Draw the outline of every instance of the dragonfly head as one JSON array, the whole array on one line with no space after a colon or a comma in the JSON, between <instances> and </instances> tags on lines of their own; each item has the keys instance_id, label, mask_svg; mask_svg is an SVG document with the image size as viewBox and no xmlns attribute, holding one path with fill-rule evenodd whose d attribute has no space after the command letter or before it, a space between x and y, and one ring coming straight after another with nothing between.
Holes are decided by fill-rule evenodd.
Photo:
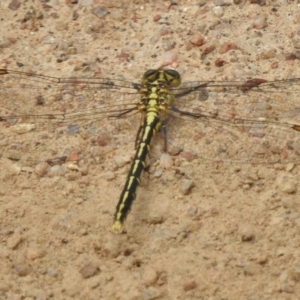
<instances>
[{"instance_id":1,"label":"dragonfly head","mask_svg":"<svg viewBox=\"0 0 300 300\"><path fill-rule=\"evenodd\" d=\"M154 83L165 84L171 87L176 87L180 85L181 83L181 77L179 73L175 70L169 69L164 70L162 69L155 70L157 69L152 69L148 70L144 73L142 83Z\"/></svg>"}]
</instances>

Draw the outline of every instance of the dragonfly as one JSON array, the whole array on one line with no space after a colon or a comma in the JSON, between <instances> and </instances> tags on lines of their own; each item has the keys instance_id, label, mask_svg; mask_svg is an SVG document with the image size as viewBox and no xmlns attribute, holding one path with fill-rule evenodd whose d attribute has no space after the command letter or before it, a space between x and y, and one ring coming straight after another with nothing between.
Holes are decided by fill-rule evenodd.
<instances>
[{"instance_id":1,"label":"dragonfly","mask_svg":"<svg viewBox=\"0 0 300 300\"><path fill-rule=\"evenodd\" d=\"M182 153L190 153L205 162L212 161L234 163L267 164L295 162L300 161L300 104L298 98L300 90L300 78L269 81L259 78L250 79L245 81L197 81L183 82L179 73L172 69L150 69L145 72L141 81L137 83L120 79L93 77L78 77L60 78L37 74L33 72L24 72L0 68L0 100L1 148L1 156L16 160L41 161L46 157L31 157L32 153L40 152L45 155L42 150L50 148L52 143L37 134L47 132L56 138L68 135L75 135L82 130L98 137L98 144L104 146L110 138L118 145L134 140L136 153L132 160L130 171L116 207L113 225L114 230L122 230L126 218L136 197L136 193L155 136L159 133L162 138L162 150L176 157ZM60 160L81 160L80 155L65 155ZM28 136L25 143L18 143L21 135ZM129 128L130 138L124 128Z\"/></svg>"}]
</instances>

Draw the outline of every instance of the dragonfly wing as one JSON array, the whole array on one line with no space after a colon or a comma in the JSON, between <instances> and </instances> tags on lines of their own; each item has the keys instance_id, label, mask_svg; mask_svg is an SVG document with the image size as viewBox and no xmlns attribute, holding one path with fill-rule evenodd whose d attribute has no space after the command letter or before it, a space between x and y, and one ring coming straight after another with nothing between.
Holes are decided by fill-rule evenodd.
<instances>
[{"instance_id":1,"label":"dragonfly wing","mask_svg":"<svg viewBox=\"0 0 300 300\"><path fill-rule=\"evenodd\" d=\"M192 152L196 156L208 161L226 161L244 163L274 163L278 162L299 161L299 143L300 136L299 127L300 121L299 117L300 107L298 99L299 79L288 80L277 82L269 82L258 80L246 83L228 82L201 83L197 82L189 83L176 92L180 95L175 101L171 112L174 126L169 126L169 134L173 145L182 144L185 151ZM184 94L184 88L192 92Z\"/></svg>"},{"instance_id":2,"label":"dragonfly wing","mask_svg":"<svg viewBox=\"0 0 300 300\"><path fill-rule=\"evenodd\" d=\"M68 78L64 79L13 71L0 75L0 124L4 127L1 131L2 144L1 149L2 156L17 160L23 158L29 161L46 160L54 156L63 155L71 149L76 148L78 152L85 152L87 148L98 144L103 146L108 138L126 140L118 133L128 129L134 132L140 119L137 104L140 96L131 83L119 80L113 82L108 79L84 78ZM129 133L134 148L134 139L135 133ZM32 153L40 153L39 158L31 157ZM61 154L54 149L62 149Z\"/></svg>"}]
</instances>

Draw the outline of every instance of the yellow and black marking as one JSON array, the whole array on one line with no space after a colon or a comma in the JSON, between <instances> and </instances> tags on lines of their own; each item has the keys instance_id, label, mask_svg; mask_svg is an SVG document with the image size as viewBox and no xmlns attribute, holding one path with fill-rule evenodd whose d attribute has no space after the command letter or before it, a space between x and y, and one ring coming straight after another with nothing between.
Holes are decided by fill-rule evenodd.
<instances>
[{"instance_id":1,"label":"yellow and black marking","mask_svg":"<svg viewBox=\"0 0 300 300\"><path fill-rule=\"evenodd\" d=\"M174 70L149 70L144 73L141 85L139 90L141 94L141 100L139 106L139 110L145 115L135 157L134 158L123 190L116 208L116 212L114 218L113 229L118 230L122 229L124 221L131 207L132 203L136 197L136 192L137 188L140 183L140 178L142 173L145 168L145 161L149 152L151 142L153 137L160 128L165 117L168 112L169 107L173 102L174 96L170 89L171 88L179 86L181 82L180 74Z\"/></svg>"}]
</instances>

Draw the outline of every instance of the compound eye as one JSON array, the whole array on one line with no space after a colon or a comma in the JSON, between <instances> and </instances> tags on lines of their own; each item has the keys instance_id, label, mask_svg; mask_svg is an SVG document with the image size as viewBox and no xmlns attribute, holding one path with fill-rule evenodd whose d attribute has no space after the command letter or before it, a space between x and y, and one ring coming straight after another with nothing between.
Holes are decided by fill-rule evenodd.
<instances>
[{"instance_id":1,"label":"compound eye","mask_svg":"<svg viewBox=\"0 0 300 300\"><path fill-rule=\"evenodd\" d=\"M164 69L165 76L169 83L172 87L176 87L180 85L181 83L181 78L180 74L176 70L170 69L166 69L165 71Z\"/></svg>"},{"instance_id":2,"label":"compound eye","mask_svg":"<svg viewBox=\"0 0 300 300\"><path fill-rule=\"evenodd\" d=\"M152 82L156 80L158 75L158 70L154 69L149 69L151 70L148 70L144 73L143 78L145 80Z\"/></svg>"},{"instance_id":3,"label":"compound eye","mask_svg":"<svg viewBox=\"0 0 300 300\"><path fill-rule=\"evenodd\" d=\"M163 71L165 72L165 73L172 77L176 78L180 77L180 74L175 70L171 69L167 69Z\"/></svg>"}]
</instances>

